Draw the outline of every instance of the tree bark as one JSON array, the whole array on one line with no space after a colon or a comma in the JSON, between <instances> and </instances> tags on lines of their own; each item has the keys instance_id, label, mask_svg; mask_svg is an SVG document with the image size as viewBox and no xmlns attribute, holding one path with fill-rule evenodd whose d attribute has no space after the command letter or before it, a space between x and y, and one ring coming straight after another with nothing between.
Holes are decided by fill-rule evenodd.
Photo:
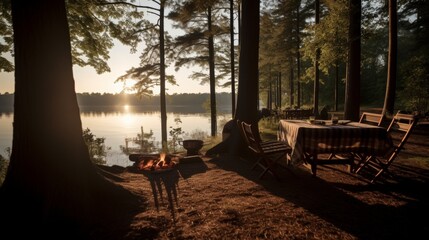
<instances>
[{"instance_id":1,"label":"tree bark","mask_svg":"<svg viewBox=\"0 0 429 240\"><path fill-rule=\"evenodd\" d=\"M384 115L389 114L393 114L394 110L395 96L396 91L397 69L397 10L397 0L389 0L389 33L388 66L387 81L386 86L386 90L384 104L382 114Z\"/></svg>"},{"instance_id":2,"label":"tree bark","mask_svg":"<svg viewBox=\"0 0 429 240\"><path fill-rule=\"evenodd\" d=\"M355 121L359 121L360 109L360 85L361 77L360 73L361 55L361 0L351 0L349 4L349 40L348 58L346 76L345 97L345 101L344 118Z\"/></svg>"},{"instance_id":3,"label":"tree bark","mask_svg":"<svg viewBox=\"0 0 429 240\"><path fill-rule=\"evenodd\" d=\"M301 73L301 66L300 47L300 9L301 1L298 1L297 6L297 23L296 27L297 35L297 50L296 54L297 64L297 107L300 108L301 104L301 83L300 79ZM295 106L291 106L292 108Z\"/></svg>"},{"instance_id":4,"label":"tree bark","mask_svg":"<svg viewBox=\"0 0 429 240\"><path fill-rule=\"evenodd\" d=\"M313 102L313 112L316 117L319 115L318 107L319 103L319 64L320 54L320 50L318 47L316 50L316 58L314 64L315 77L314 82ZM320 6L320 2L321 1L317 0L315 2L315 21L316 25L319 24L320 18L320 12L319 14Z\"/></svg>"},{"instance_id":5,"label":"tree bark","mask_svg":"<svg viewBox=\"0 0 429 240\"><path fill-rule=\"evenodd\" d=\"M334 111L338 111L338 105L339 99L338 89L340 80L339 77L339 62L340 61L336 60L335 67L335 74L334 91Z\"/></svg>"},{"instance_id":6,"label":"tree bark","mask_svg":"<svg viewBox=\"0 0 429 240\"><path fill-rule=\"evenodd\" d=\"M253 1L242 1L242 18L240 52L239 77L237 107L235 118L253 124L258 124L258 109L257 109L259 97L259 72L258 68L259 54L259 27L260 17L259 0ZM230 152L238 155L240 147L244 145L237 128L233 133L233 140L230 146Z\"/></svg>"},{"instance_id":7,"label":"tree bark","mask_svg":"<svg viewBox=\"0 0 429 240\"><path fill-rule=\"evenodd\" d=\"M236 105L235 82L235 58L234 37L234 0L230 0L230 45L230 58L231 80L231 98L232 112L232 116L234 116L235 112Z\"/></svg>"},{"instance_id":8,"label":"tree bark","mask_svg":"<svg viewBox=\"0 0 429 240\"><path fill-rule=\"evenodd\" d=\"M291 64L290 69L290 83L289 81L290 85L290 106L292 109L295 103L294 102L294 91L295 93L294 86L294 77L293 64ZM290 57L292 63L292 56L291 58Z\"/></svg>"},{"instance_id":9,"label":"tree bark","mask_svg":"<svg viewBox=\"0 0 429 240\"><path fill-rule=\"evenodd\" d=\"M113 186L100 176L92 163L82 136L82 126L74 86L70 41L65 2L53 0L25 1L13 0L12 5L12 13L14 36L15 68L15 90L13 136L12 151L8 172L0 193L2 218L7 221L5 231L25 226L25 230L14 232L16 239L19 235L44 236L63 230L72 235L79 235L85 226L96 223L96 218L103 218L101 207L107 209L102 200L114 196L106 193L113 190Z\"/></svg>"},{"instance_id":10,"label":"tree bark","mask_svg":"<svg viewBox=\"0 0 429 240\"><path fill-rule=\"evenodd\" d=\"M210 91L210 96L211 118L211 136L216 136L217 134L217 115L216 108L217 110L216 103L216 92L215 85L216 87L215 71L215 67L214 46L214 42L212 30L212 26L211 7L209 7L208 10L208 24L209 40L208 38L209 57Z\"/></svg>"},{"instance_id":11,"label":"tree bark","mask_svg":"<svg viewBox=\"0 0 429 240\"><path fill-rule=\"evenodd\" d=\"M238 93L236 113L233 121L239 120L254 124L258 123L258 84L259 70L258 72L259 49L259 0L255 1L244 1L241 3L242 15L240 31L240 37L239 76ZM232 124L231 135L224 141L207 151L207 155L218 154L223 154L227 153L231 155L237 155L242 154L245 147L244 142L240 135L237 124Z\"/></svg>"},{"instance_id":12,"label":"tree bark","mask_svg":"<svg viewBox=\"0 0 429 240\"><path fill-rule=\"evenodd\" d=\"M164 43L165 45L164 36L164 10L165 0L160 0L160 24L159 29L160 51L160 94L161 126L161 139L163 151L167 150L167 116L166 103L165 76L165 50Z\"/></svg>"}]
</instances>

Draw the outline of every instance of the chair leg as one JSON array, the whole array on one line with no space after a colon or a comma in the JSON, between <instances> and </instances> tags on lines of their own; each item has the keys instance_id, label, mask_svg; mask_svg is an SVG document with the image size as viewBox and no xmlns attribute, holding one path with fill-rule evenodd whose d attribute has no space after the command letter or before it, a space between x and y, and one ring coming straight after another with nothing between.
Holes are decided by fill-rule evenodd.
<instances>
[{"instance_id":1,"label":"chair leg","mask_svg":"<svg viewBox=\"0 0 429 240\"><path fill-rule=\"evenodd\" d=\"M264 168L264 171L260 174L258 178L261 179L269 170L269 168Z\"/></svg>"},{"instance_id":2,"label":"chair leg","mask_svg":"<svg viewBox=\"0 0 429 240\"><path fill-rule=\"evenodd\" d=\"M393 178L393 174L389 172L388 168L390 165L391 164L386 164L380 163L380 166L381 168L373 178L371 181L371 183L373 183L378 179L380 175L384 174L389 176L389 177Z\"/></svg>"},{"instance_id":3,"label":"chair leg","mask_svg":"<svg viewBox=\"0 0 429 240\"><path fill-rule=\"evenodd\" d=\"M355 171L355 173L359 173L361 169L362 170L367 164L368 166L369 161L373 159L373 157L371 156L367 156L365 160L361 160L357 165L359 166L355 166L358 168Z\"/></svg>"},{"instance_id":4,"label":"chair leg","mask_svg":"<svg viewBox=\"0 0 429 240\"><path fill-rule=\"evenodd\" d=\"M263 172L259 175L259 179L261 179L265 174L269 172L270 173L279 181L280 179L274 168L275 164L282 158L286 156L284 155L280 155L279 157L272 161L271 159L267 159L263 157L260 158L258 162L254 165L252 169L254 169L258 164L263 170Z\"/></svg>"},{"instance_id":5,"label":"chair leg","mask_svg":"<svg viewBox=\"0 0 429 240\"><path fill-rule=\"evenodd\" d=\"M262 159L260 158L259 157L253 165L251 169L252 169L252 170L256 168L256 166L261 165L263 164L260 163Z\"/></svg>"}]
</instances>

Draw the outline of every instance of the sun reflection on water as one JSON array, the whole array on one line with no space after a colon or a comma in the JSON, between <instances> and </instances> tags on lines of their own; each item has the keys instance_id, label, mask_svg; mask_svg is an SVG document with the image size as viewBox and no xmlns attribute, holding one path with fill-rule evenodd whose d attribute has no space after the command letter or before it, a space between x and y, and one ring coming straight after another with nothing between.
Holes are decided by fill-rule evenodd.
<instances>
[{"instance_id":1,"label":"sun reflection on water","mask_svg":"<svg viewBox=\"0 0 429 240\"><path fill-rule=\"evenodd\" d=\"M123 105L124 114L121 117L121 121L124 125L125 126L131 126L133 124L134 120L132 113L131 115L130 106L128 104L124 104L126 105Z\"/></svg>"}]
</instances>

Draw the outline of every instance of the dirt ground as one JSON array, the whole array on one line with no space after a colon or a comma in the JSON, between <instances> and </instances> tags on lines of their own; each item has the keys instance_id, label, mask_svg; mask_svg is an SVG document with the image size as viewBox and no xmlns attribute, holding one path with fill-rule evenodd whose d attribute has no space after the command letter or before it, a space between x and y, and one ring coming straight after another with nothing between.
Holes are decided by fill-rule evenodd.
<instances>
[{"instance_id":1,"label":"dirt ground","mask_svg":"<svg viewBox=\"0 0 429 240\"><path fill-rule=\"evenodd\" d=\"M244 159L223 157L210 158L203 157L178 164L174 170L158 174L148 174L131 167L123 168L116 166L102 168L112 174L110 179L141 198L141 208L124 214L121 218L117 219L106 228L94 230L94 237L101 239L420 239L429 233L429 226L425 220L429 212L429 125L420 125L413 133L403 151L390 168L393 176L385 178L381 183L371 184L366 177L348 172L347 167L343 165L327 166L318 166L317 177L312 176L309 169L303 166L288 168L279 167L280 181L267 174L262 180L258 179L259 169L251 169L252 161Z\"/></svg>"}]
</instances>

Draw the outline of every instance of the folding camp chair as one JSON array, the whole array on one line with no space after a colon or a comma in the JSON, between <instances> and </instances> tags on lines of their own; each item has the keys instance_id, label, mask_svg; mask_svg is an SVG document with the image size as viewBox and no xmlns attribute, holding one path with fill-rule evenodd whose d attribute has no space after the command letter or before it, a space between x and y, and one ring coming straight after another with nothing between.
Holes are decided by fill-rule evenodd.
<instances>
[{"instance_id":1,"label":"folding camp chair","mask_svg":"<svg viewBox=\"0 0 429 240\"><path fill-rule=\"evenodd\" d=\"M275 165L282 159L287 160L291 152L291 147L284 142L278 141L273 141L265 142L261 141L257 128L252 125L245 122L241 122L243 134L245 138L248 147L250 151L255 155L256 161L252 168L253 169L257 166L261 167L263 171L259 176L261 179L267 172L272 174L276 179L280 179L279 178L275 170Z\"/></svg>"},{"instance_id":2,"label":"folding camp chair","mask_svg":"<svg viewBox=\"0 0 429 240\"><path fill-rule=\"evenodd\" d=\"M384 119L384 115L382 114L371 113L367 112L363 112L360 118L359 122L362 123L374 125L379 126L381 126Z\"/></svg>"},{"instance_id":3,"label":"folding camp chair","mask_svg":"<svg viewBox=\"0 0 429 240\"><path fill-rule=\"evenodd\" d=\"M371 180L372 184L377 179L384 173L389 173L388 169L403 148L407 141L417 122L417 118L411 114L405 114L398 112L393 118L389 126L388 127L387 132L392 136L393 133L396 133L400 139L392 138L393 144L393 149L387 153L382 157L372 156L368 156L361 160L360 166L357 168L356 173L359 173L362 169L366 169L370 172L372 171L374 175Z\"/></svg>"},{"instance_id":4,"label":"folding camp chair","mask_svg":"<svg viewBox=\"0 0 429 240\"><path fill-rule=\"evenodd\" d=\"M252 125L252 131L257 142L258 141L260 143L261 147L266 149L275 148L290 148L290 147L287 143L283 141L273 140L262 140L261 136L260 135L259 130L257 125ZM250 144L246 138L242 125L243 121L237 119L237 125L241 136L244 141L248 145Z\"/></svg>"},{"instance_id":5,"label":"folding camp chair","mask_svg":"<svg viewBox=\"0 0 429 240\"><path fill-rule=\"evenodd\" d=\"M362 123L381 127L385 117L385 115L381 114L367 112L363 112L360 118L359 123ZM356 159L360 162L367 157L365 155L357 153L352 153Z\"/></svg>"},{"instance_id":6,"label":"folding camp chair","mask_svg":"<svg viewBox=\"0 0 429 240\"><path fill-rule=\"evenodd\" d=\"M382 114L373 113L367 112L363 112L360 118L359 123L369 124L372 125L377 126L381 126L384 120L384 115ZM366 157L365 155L357 153L351 153L353 157L359 161L360 162ZM333 158L344 158L344 156L338 156L334 154L330 154L329 158L327 159L331 160ZM347 158L349 157L348 155Z\"/></svg>"}]
</instances>

